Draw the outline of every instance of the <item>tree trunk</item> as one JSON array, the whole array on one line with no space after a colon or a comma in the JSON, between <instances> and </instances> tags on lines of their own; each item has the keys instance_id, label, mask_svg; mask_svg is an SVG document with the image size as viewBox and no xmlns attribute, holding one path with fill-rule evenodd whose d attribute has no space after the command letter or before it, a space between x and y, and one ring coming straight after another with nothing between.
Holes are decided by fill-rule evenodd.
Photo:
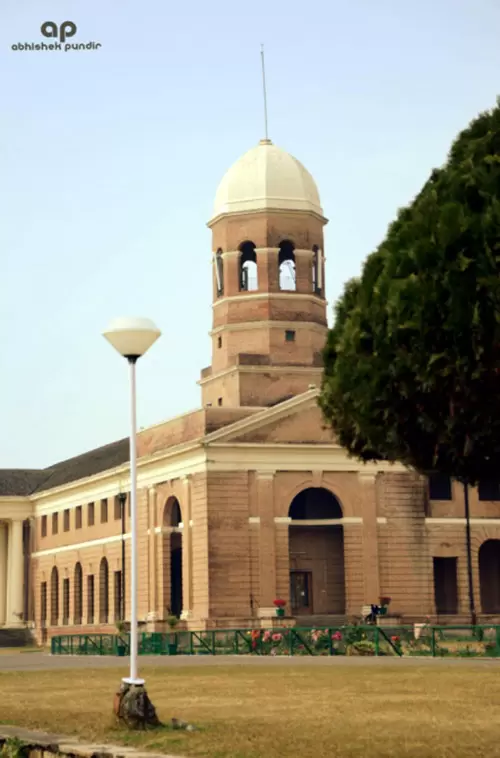
<instances>
[{"instance_id":1,"label":"tree trunk","mask_svg":"<svg viewBox=\"0 0 500 758\"><path fill-rule=\"evenodd\" d=\"M466 528L467 567L468 579L469 611L470 611L471 625L475 626L477 621L475 606L473 581L472 560L470 521L469 496L468 482L463 482L464 493Z\"/></svg>"}]
</instances>

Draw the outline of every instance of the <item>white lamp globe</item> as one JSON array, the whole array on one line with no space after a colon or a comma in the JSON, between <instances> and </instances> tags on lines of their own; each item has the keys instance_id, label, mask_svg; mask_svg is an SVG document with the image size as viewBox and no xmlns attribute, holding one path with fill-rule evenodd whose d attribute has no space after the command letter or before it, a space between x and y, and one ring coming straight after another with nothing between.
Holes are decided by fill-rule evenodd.
<instances>
[{"instance_id":1,"label":"white lamp globe","mask_svg":"<svg viewBox=\"0 0 500 758\"><path fill-rule=\"evenodd\" d=\"M141 318L124 317L113 319L110 323L107 328L103 333L104 338L123 356L129 359L136 359L144 355L147 351L161 335L161 332L151 319Z\"/></svg>"}]
</instances>

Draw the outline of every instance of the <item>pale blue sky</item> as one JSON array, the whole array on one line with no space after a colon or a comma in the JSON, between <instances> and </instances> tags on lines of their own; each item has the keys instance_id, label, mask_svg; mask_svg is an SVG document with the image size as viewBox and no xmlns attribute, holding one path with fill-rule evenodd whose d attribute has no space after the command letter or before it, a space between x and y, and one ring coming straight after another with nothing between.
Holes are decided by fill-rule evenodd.
<instances>
[{"instance_id":1,"label":"pale blue sky","mask_svg":"<svg viewBox=\"0 0 500 758\"><path fill-rule=\"evenodd\" d=\"M0 281L0 467L42 467L128 434L126 367L100 335L113 316L131 314L152 317L164 332L161 340L139 364L139 424L145 427L199 405L198 371L210 363L211 288L209 219L216 186L227 168L263 136L259 44L266 45L270 138L301 160L316 179L329 223L326 234L327 293L331 303L382 238L398 207L412 199L433 167L443 162L452 137L477 113L493 105L500 86L500 3L496 0L360 0L213 2L166 3L162 0L85 0L3 0L0 12L0 253L2 263ZM103 46L99 52L63 53L10 52L11 43L39 40L42 22L72 20L79 26L76 41L98 40Z\"/></svg>"}]
</instances>

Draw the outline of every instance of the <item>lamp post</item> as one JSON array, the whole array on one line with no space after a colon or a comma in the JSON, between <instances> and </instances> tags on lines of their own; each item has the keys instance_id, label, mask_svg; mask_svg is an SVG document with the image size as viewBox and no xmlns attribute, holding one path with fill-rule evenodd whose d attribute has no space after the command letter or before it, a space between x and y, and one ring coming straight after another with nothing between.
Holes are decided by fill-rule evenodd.
<instances>
[{"instance_id":1,"label":"lamp post","mask_svg":"<svg viewBox=\"0 0 500 758\"><path fill-rule=\"evenodd\" d=\"M136 694L144 685L144 680L138 677L138 612L137 608L138 594L137 580L138 576L137 515L137 502L136 437L137 433L136 414L136 364L139 358L144 355L159 337L161 332L151 320L143 318L119 318L112 321L103 333L106 340L128 361L130 373L130 413L131 417L130 440L130 489L131 519L131 565L130 588L130 676L123 679L123 685L121 693L124 699L130 689L134 690ZM144 713L144 722L148 714Z\"/></svg>"}]
</instances>

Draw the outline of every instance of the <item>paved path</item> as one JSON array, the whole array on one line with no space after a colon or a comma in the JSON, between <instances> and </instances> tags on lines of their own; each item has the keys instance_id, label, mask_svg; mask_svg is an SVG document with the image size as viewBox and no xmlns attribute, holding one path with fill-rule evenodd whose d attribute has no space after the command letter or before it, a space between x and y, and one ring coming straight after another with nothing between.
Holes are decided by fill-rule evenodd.
<instances>
[{"instance_id":1,"label":"paved path","mask_svg":"<svg viewBox=\"0 0 500 758\"><path fill-rule=\"evenodd\" d=\"M480 667L489 666L500 667L500 659L482 659L405 657L401 658L383 656L379 657L335 656L329 657L289 656L204 656L140 656L140 668L161 668L232 665L237 666L345 666L369 666L430 667L451 666ZM124 675L128 672L129 660L108 656L52 656L41 653L15 653L0 656L0 672L19 671L63 670L89 668L113 668L123 669Z\"/></svg>"}]
</instances>

